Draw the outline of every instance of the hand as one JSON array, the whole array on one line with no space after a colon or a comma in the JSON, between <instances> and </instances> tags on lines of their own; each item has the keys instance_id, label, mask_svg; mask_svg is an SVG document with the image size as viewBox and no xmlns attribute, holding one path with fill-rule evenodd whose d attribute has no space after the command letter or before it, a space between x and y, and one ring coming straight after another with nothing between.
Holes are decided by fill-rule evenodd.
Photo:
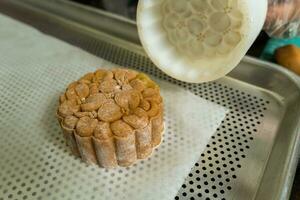
<instances>
[{"instance_id":1,"label":"hand","mask_svg":"<svg viewBox=\"0 0 300 200\"><path fill-rule=\"evenodd\" d=\"M266 21L264 27L264 29L270 36L275 37L292 37L299 36L300 34L300 0L269 0L269 4L267 16Z\"/></svg>"}]
</instances>

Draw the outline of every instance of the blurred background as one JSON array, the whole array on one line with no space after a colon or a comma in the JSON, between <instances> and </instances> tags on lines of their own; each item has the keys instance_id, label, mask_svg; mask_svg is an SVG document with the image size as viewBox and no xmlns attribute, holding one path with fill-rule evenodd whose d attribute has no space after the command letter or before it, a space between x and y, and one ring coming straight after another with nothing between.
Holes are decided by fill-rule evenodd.
<instances>
[{"instance_id":1,"label":"blurred background","mask_svg":"<svg viewBox=\"0 0 300 200\"><path fill-rule=\"evenodd\" d=\"M133 19L135 19L136 9L138 1L139 0L71 0L73 1L84 4L88 5L101 9L107 10L126 17Z\"/></svg>"}]
</instances>

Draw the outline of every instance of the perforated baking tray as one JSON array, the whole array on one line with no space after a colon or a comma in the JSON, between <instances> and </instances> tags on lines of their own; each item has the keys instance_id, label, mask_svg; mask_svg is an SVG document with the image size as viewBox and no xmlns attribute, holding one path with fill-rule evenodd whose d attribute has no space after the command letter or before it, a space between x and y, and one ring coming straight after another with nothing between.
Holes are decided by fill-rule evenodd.
<instances>
[{"instance_id":1,"label":"perforated baking tray","mask_svg":"<svg viewBox=\"0 0 300 200\"><path fill-rule=\"evenodd\" d=\"M0 12L31 25L46 33L82 48L96 55L119 65L128 66L144 71L159 78L181 86L201 97L226 107L230 110L228 114L193 168L187 176L175 199L278 199L288 199L297 163L299 152L300 91L298 80L293 74L272 64L260 61L246 56L238 67L227 76L214 82L199 84L191 84L178 81L169 77L156 68L145 54L139 42L134 22L107 13L82 6L74 3L61 0L42 1L34 0L12 1L0 0ZM21 182L9 186L11 179L21 180L16 173L11 177L7 177L5 173L0 173L0 199L40 199L38 193L42 192L32 183L30 195L24 195L26 189ZM44 193L50 181L55 180L56 173L54 171L44 184ZM8 163L0 161L1 170L9 168ZM11 187L11 193L7 193L6 187ZM43 165L48 162L39 163Z\"/></svg>"}]
</instances>

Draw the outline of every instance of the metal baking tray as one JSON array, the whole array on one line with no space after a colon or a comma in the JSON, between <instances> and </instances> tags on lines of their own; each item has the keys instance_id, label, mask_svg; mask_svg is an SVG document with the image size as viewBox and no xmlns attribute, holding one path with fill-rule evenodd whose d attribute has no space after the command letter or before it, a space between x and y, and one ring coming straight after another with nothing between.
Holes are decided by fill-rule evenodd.
<instances>
[{"instance_id":1,"label":"metal baking tray","mask_svg":"<svg viewBox=\"0 0 300 200\"><path fill-rule=\"evenodd\" d=\"M228 114L195 165L187 176L175 199L262 199L288 199L298 160L300 135L299 127L300 117L300 95L299 78L288 71L273 64L261 61L246 56L239 65L227 76L216 81L202 84L191 84L178 81L171 78L156 68L146 55L141 46L137 35L136 24L132 21L115 15L67 1L59 0L42 1L36 0L10 1L6 0L0 0L0 13L5 14L33 26L42 31L81 48L107 60L120 65L132 67L154 75L159 78L181 86L201 97L226 107L230 110ZM23 191L21 187L12 191ZM0 193L4 194L0 186ZM28 199L35 199L34 195ZM6 184L4 180L1 184ZM0 198L6 199L7 196Z\"/></svg>"}]
</instances>

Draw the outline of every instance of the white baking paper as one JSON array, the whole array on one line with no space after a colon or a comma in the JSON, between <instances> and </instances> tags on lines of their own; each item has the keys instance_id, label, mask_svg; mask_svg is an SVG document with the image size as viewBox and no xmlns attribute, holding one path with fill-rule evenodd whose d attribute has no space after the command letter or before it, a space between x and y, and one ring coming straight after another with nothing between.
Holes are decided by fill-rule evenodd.
<instances>
[{"instance_id":1,"label":"white baking paper","mask_svg":"<svg viewBox=\"0 0 300 200\"><path fill-rule=\"evenodd\" d=\"M139 162L128 168L119 168L111 170L102 169L97 166L88 166L70 153L64 142L59 125L56 120L55 115L59 94L63 92L68 83L78 79L85 73L94 71L101 67L111 68L113 65L78 48L46 35L28 26L0 14L0 140L0 170L0 197L7 199L11 194L14 199L94 199L151 200L173 200L189 172L199 158L210 138L214 133L227 112L225 108L200 98L178 86L162 81L158 81L165 104L165 130L163 143L153 153L149 159Z\"/></svg>"}]
</instances>

